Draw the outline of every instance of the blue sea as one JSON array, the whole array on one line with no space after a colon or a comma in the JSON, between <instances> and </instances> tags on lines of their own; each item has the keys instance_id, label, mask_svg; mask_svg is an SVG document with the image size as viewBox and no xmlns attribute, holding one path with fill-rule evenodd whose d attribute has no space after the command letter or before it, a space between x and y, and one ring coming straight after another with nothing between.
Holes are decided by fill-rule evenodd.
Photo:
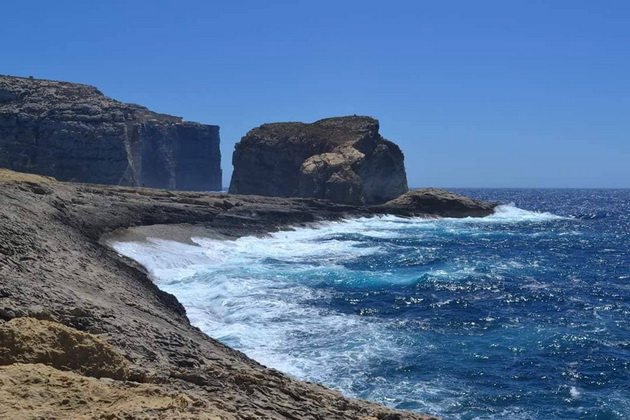
<instances>
[{"instance_id":1,"label":"blue sea","mask_svg":"<svg viewBox=\"0 0 630 420\"><path fill-rule=\"evenodd\" d=\"M193 325L264 364L301 379L322 383L352 396L379 402L391 407L435 414L446 419L630 419L630 190L560 189L458 189L461 194L504 203L494 215L479 219L406 219L391 216L350 220L271 234L264 238L246 237L231 242L193 237L196 246L155 239L143 243L117 242L115 249L145 264L160 288L174 294L185 306Z\"/></svg>"}]
</instances>

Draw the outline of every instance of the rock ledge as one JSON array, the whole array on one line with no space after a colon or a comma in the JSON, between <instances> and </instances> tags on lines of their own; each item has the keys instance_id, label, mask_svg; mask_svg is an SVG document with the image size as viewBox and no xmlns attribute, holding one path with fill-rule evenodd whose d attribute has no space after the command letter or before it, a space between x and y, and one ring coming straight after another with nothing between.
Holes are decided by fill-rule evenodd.
<instances>
[{"instance_id":1,"label":"rock ledge","mask_svg":"<svg viewBox=\"0 0 630 420\"><path fill-rule=\"evenodd\" d=\"M383 206L389 212L397 214L420 215L463 218L464 217L483 217L493 214L498 203L488 202L473 199L446 190L434 188L426 188L424 189L412 190L395 199L388 202Z\"/></svg>"}]
</instances>

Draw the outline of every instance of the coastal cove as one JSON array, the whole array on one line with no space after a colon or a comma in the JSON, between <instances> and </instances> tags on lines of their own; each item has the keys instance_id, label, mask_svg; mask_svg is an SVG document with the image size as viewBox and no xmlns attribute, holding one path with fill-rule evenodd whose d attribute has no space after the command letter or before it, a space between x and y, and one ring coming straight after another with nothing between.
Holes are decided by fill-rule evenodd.
<instances>
[{"instance_id":1,"label":"coastal cove","mask_svg":"<svg viewBox=\"0 0 630 420\"><path fill-rule=\"evenodd\" d=\"M426 419L435 417L390 409L378 404L350 398L317 384L302 382L268 368L212 339L190 324L185 309L173 295L162 291L150 280L141 266L104 245L101 238L118 230L147 225L195 225L194 229L209 229L218 237L229 238L265 233L322 221L371 216L388 213L423 214L416 209L399 204L377 207L355 207L311 199L289 199L249 196L236 196L57 182L51 178L0 170L0 329L4 337L15 337L1 342L0 375L13 385L5 389L0 416L14 416L25 409L21 391L31 389L31 381L43 378L51 384L29 411L32 415L59 415L69 409L78 416L85 415L150 417L156 413L173 418L207 418L238 419L264 418L337 419ZM84 367L75 370L46 356L59 351L53 337L52 352L40 354L38 339L16 342L22 321L34 325L33 331L54 331L86 340L81 334L99 338L102 345L124 362L119 371L124 373L103 385L98 379L79 375ZM477 202L432 189L419 196L434 203L436 211L491 212L494 204ZM73 349L75 359L90 358L78 352L80 347ZM137 386L145 395L123 390ZM104 395L119 395L116 405Z\"/></svg>"},{"instance_id":2,"label":"coastal cove","mask_svg":"<svg viewBox=\"0 0 630 420\"><path fill-rule=\"evenodd\" d=\"M630 226L625 209L630 201L629 190L503 190L481 189L456 192L487 200L513 203L499 207L496 214L482 219L409 219L390 216L325 223L259 237L245 237L229 241L185 228L165 231L157 227L139 228L108 241L117 251L142 263L162 290L174 294L185 307L193 325L260 362L298 378L321 383L351 396L370 399L395 408L426 412L453 419L490 418L588 418L623 419L630 399L623 382L629 373L627 313L628 260L624 257L630 250Z\"/></svg>"},{"instance_id":3,"label":"coastal cove","mask_svg":"<svg viewBox=\"0 0 630 420\"><path fill-rule=\"evenodd\" d=\"M435 334L424 346L411 346L438 352L452 341L447 337L458 329L464 337L480 332L441 312L476 309L486 318L485 310L466 303L470 297L513 286L535 292L533 302L542 299L553 311L531 319L548 319L552 338L556 327L578 330L552 343L566 360L586 361L586 370L567 370L562 387L550 395L560 400L551 418L572 418L579 410L608 419L622 418L628 398L618 379L627 377L627 301L628 243L627 190L584 190L575 202L569 190L558 190L553 198L540 191L461 191L483 199L507 202L511 197L518 207L556 214L549 216L508 207L485 219L408 219L419 211L404 203L381 207L355 207L311 199L290 199L181 192L137 188L55 182L52 178L0 170L0 335L5 337L22 322L75 335L84 334L102 341L118 360L125 360L121 377L103 382L62 365L43 366L34 355L38 348L0 349L0 355L19 358L0 360L0 377L13 385L3 389L1 416L13 416L25 409L21 391L34 389L31 381L48 380L47 390L29 410L34 415L57 415L71 409L74 414L149 417L158 413L175 418L426 419L435 417L390 408L350 397L355 396L381 402L389 406L453 418L471 418L479 407L456 398L478 395L441 382L432 400L404 381L399 381L407 393L393 402L387 394L377 395L382 384L371 367L357 363L340 365L323 352L312 366L323 366L321 373L335 371L355 380L354 384L338 384L333 377L323 378L277 366L285 371L312 381L302 382L261 364L215 340L195 326L199 315L181 295L181 300L157 287L142 266L105 245L115 235L129 241L150 243L146 236L174 239L190 247L192 237L209 237L212 244L236 244L229 254L244 269L257 267L256 260L237 260L249 252L256 257L257 248L237 244L257 241L271 252L265 241L281 239L293 254L302 241L309 248L323 238L326 250L334 241L342 248L318 262L334 262L328 283L316 285L324 297L332 291L333 302L346 307L330 306L330 299L305 301L298 295L291 296L297 308L340 314L339 319L356 320L359 334L365 333L363 320L387 333L389 327L378 318L395 320L398 315L392 311L408 291L427 295L431 299L403 305L413 311L427 304L427 319L406 332L404 322L399 325L403 341L383 335L388 344L414 343L415 332ZM572 297L551 284L545 289L544 279L522 283L519 275L508 285L510 265L498 289L491 278L451 279L447 268L442 279L413 280L396 285L392 295L383 287L380 301L391 308L377 308L370 300L375 285L347 282L336 274L360 270L355 248L359 247L374 269L374 280L385 263L393 270L402 260L372 253L370 248L394 245L401 239L386 224L411 227L411 244L423 236L413 230L420 227L431 241L444 235L445 243L462 244L441 256L448 267L449 254L483 262L491 276L501 258L479 259L485 244L497 243L495 234L521 241L516 249L529 254L528 240L539 241L541 257L557 258L563 246L576 250L583 261L576 265L569 260L541 260L556 263L532 265L535 280L545 267L568 271L557 279L588 293ZM431 203L434 211L485 212L489 205L437 190L429 190L408 196L410 202ZM403 375L420 371L429 391L435 384L430 381L447 373L429 358L430 366L414 367L413 359L386 365ZM300 265L312 265L318 254L303 248L294 261L271 261L274 270L283 265L289 281ZM555 222L571 231L561 248L550 247ZM411 260L411 271L427 263L421 254L402 253ZM523 418L534 418L518 410L520 397L501 402ZM331 223L336 223L337 237L316 238ZM510 317L488 321L488 327L510 324ZM452 364L451 373L467 376L469 369ZM570 311L571 317L559 317L553 302ZM513 231L516 225L534 230L524 236ZM447 249L438 241L429 247L438 254ZM319 327L330 328L328 315L319 317ZM254 287L264 286L254 275L245 278ZM576 336L577 350L561 339ZM312 382L317 380L343 391L345 395ZM528 300L518 298L513 305L527 307ZM468 234L480 228L482 235L466 239ZM259 289L273 299L273 289ZM454 398L444 398L443 391L454 392ZM576 324L577 314L590 317ZM444 353L455 361L461 354ZM295 317L314 327L309 318ZM515 352L512 361L527 353ZM593 329L595 336L579 335ZM487 358L476 361L493 366ZM602 302L592 306L591 297ZM286 347L289 357L296 350Z\"/></svg>"}]
</instances>

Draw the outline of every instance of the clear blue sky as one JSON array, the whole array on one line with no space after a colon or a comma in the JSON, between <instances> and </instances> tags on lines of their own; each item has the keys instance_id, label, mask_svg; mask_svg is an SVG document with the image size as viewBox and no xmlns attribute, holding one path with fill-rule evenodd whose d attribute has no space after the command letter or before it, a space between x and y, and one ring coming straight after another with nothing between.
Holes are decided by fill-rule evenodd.
<instances>
[{"instance_id":1,"label":"clear blue sky","mask_svg":"<svg viewBox=\"0 0 630 420\"><path fill-rule=\"evenodd\" d=\"M63 1L3 1L0 31L0 73L94 84L109 96L193 121L221 125L224 185L229 183L233 145L251 128L269 121L313 121L324 117L353 114L372 115L381 121L381 134L399 144L405 152L410 186L477 187L630 187L630 2L598 0L320 1Z\"/></svg>"}]
</instances>

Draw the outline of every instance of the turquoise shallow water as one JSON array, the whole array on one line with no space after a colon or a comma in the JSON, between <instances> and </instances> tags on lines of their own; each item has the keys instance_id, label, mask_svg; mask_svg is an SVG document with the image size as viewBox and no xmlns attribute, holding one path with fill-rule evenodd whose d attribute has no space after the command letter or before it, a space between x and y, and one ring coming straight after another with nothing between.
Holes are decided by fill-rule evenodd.
<instances>
[{"instance_id":1,"label":"turquoise shallow water","mask_svg":"<svg viewBox=\"0 0 630 420\"><path fill-rule=\"evenodd\" d=\"M242 238L234 242L194 238L199 247L158 240L147 243L116 243L116 249L146 265L161 288L176 295L187 309L191 321L212 336L262 362L303 379L319 382L353 396L374 400L393 407L432 413L448 419L630 419L630 190L483 190L459 190L465 194L506 203L496 215L481 219L420 220L386 217L325 224L318 228L276 233L267 238Z\"/></svg>"}]
</instances>

